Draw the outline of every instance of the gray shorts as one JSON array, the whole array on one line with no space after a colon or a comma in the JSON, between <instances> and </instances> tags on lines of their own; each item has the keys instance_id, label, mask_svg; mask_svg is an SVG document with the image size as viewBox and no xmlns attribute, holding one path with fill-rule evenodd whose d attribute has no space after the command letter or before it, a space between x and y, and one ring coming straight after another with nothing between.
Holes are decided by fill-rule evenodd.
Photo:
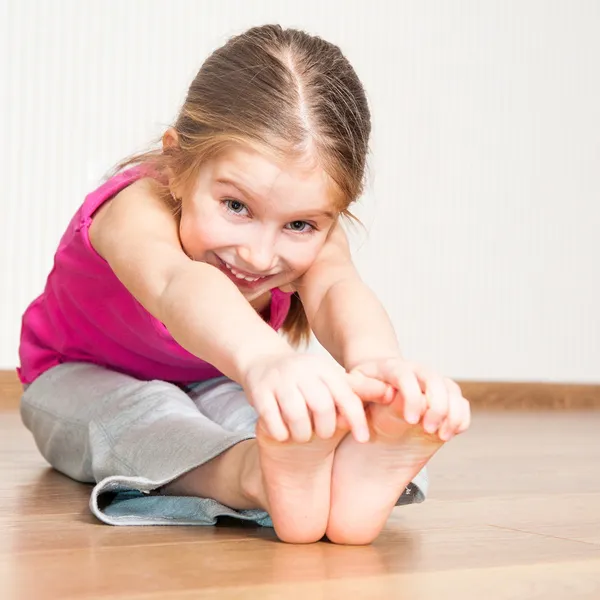
<instances>
[{"instance_id":1,"label":"gray shorts","mask_svg":"<svg viewBox=\"0 0 600 600\"><path fill-rule=\"evenodd\" d=\"M235 510L208 498L167 496L156 493L158 489L183 474L207 462L241 441L254 438L257 415L246 399L242 387L224 376L183 388L163 381L144 381L88 363L65 363L47 371L25 388L21 403L21 414L24 424L31 432L42 455L57 470L78 481L95 484L91 492L90 509L98 519L112 525L214 525L219 517L232 517L270 526L271 522L267 513L261 510ZM427 492L427 475L424 469L415 478L398 500L398 505L422 502Z\"/></svg>"}]
</instances>

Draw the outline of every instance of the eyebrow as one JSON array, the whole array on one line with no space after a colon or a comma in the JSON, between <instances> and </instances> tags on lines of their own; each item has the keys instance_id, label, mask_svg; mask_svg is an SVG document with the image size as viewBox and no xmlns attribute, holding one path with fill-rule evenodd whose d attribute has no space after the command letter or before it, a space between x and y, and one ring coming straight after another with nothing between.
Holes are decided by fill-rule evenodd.
<instances>
[{"instance_id":1,"label":"eyebrow","mask_svg":"<svg viewBox=\"0 0 600 600\"><path fill-rule=\"evenodd\" d=\"M247 199L254 200L261 197L257 194L255 194L238 182L233 181L233 180L221 177L221 178L216 179L216 183L231 186L235 188ZM314 211L303 213L303 217L310 218L325 217L331 220L335 220L337 214L332 211L325 210L321 211Z\"/></svg>"}]
</instances>

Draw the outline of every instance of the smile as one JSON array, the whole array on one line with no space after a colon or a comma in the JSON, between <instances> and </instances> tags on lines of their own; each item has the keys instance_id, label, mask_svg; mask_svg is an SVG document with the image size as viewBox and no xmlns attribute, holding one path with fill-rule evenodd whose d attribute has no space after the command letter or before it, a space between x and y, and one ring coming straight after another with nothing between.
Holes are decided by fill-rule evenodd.
<instances>
[{"instance_id":1,"label":"smile","mask_svg":"<svg viewBox=\"0 0 600 600\"><path fill-rule=\"evenodd\" d=\"M238 279L248 281L246 282L254 283L263 280L267 278L267 276L261 276L259 277L253 276L245 272L240 271L224 261L221 261L226 268Z\"/></svg>"}]
</instances>

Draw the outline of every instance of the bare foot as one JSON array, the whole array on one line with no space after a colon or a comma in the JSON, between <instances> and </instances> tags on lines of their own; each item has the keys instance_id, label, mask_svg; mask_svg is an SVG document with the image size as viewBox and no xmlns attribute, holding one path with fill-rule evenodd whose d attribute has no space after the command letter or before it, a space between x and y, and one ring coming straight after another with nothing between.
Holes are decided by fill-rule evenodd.
<instances>
[{"instance_id":1,"label":"bare foot","mask_svg":"<svg viewBox=\"0 0 600 600\"><path fill-rule=\"evenodd\" d=\"M259 421L256 428L260 465L264 489L267 500L267 509L273 522L276 533L282 541L293 543L311 543L320 540L325 534L329 517L332 468L335 450L347 431L338 430L332 439L325 440L315 437L307 443L279 442L270 437Z\"/></svg>"},{"instance_id":2,"label":"bare foot","mask_svg":"<svg viewBox=\"0 0 600 600\"><path fill-rule=\"evenodd\" d=\"M332 542L344 544L367 544L372 542L380 533L397 501L407 485L444 443L436 436L426 433L420 425L410 425L399 416L400 408L394 405L382 406L373 404L367 407L372 439L367 444L359 444L350 436L346 436L337 448L333 464L331 490L331 509L326 535Z\"/></svg>"}]
</instances>

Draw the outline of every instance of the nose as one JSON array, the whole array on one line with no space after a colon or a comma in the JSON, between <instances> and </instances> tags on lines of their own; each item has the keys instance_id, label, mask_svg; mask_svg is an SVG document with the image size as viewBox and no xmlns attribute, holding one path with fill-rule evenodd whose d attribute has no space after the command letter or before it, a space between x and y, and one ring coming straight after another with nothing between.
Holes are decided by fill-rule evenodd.
<instances>
[{"instance_id":1,"label":"nose","mask_svg":"<svg viewBox=\"0 0 600 600\"><path fill-rule=\"evenodd\" d=\"M259 235L249 243L238 246L238 254L241 259L247 266L247 270L259 274L266 273L274 267L276 262L275 241L270 235L264 233Z\"/></svg>"}]
</instances>

